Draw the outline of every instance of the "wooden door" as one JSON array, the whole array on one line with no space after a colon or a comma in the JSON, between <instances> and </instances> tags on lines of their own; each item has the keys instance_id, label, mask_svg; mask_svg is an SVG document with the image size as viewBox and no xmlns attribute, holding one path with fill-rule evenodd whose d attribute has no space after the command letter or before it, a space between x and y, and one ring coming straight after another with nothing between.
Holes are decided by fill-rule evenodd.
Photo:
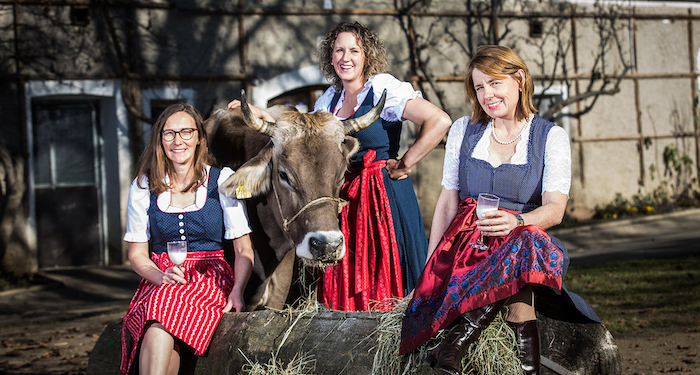
<instances>
[{"instance_id":1,"label":"wooden door","mask_svg":"<svg viewBox=\"0 0 700 375\"><path fill-rule=\"evenodd\" d=\"M101 227L100 170L101 162L98 144L99 110L97 101L76 100L75 101L37 102L33 104L33 172L38 246L38 262L40 268L71 266L96 265L102 263L101 251L103 242Z\"/></svg>"}]
</instances>

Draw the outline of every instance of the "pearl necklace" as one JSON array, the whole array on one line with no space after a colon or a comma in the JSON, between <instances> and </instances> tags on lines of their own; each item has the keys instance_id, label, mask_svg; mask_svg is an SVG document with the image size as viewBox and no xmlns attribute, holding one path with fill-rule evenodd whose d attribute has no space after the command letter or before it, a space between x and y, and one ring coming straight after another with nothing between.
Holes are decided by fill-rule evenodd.
<instances>
[{"instance_id":1,"label":"pearl necklace","mask_svg":"<svg viewBox=\"0 0 700 375\"><path fill-rule=\"evenodd\" d=\"M496 142L502 145L507 145L512 143L519 138L520 138L523 132L527 126L527 121L525 124L521 129L519 133L512 139L511 140L506 142L502 141L497 137L495 129L495 122L492 130L492 134Z\"/></svg>"}]
</instances>

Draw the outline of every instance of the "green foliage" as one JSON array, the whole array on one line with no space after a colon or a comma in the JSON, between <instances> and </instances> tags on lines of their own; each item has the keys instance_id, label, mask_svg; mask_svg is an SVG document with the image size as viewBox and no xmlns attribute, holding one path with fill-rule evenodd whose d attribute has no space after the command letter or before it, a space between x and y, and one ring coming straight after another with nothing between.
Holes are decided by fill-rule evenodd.
<instances>
[{"instance_id":1,"label":"green foliage","mask_svg":"<svg viewBox=\"0 0 700 375\"><path fill-rule=\"evenodd\" d=\"M570 268L564 280L569 289L581 295L594 309L610 332L614 335L645 329L659 329L672 326L689 327L697 327L697 318L700 313L700 255L694 254L678 257L658 258L611 263L599 265Z\"/></svg>"},{"instance_id":2,"label":"green foliage","mask_svg":"<svg viewBox=\"0 0 700 375\"><path fill-rule=\"evenodd\" d=\"M697 178L693 177L694 173L693 166L693 159L685 153L681 153L676 145L672 143L666 146L663 153L663 159L665 167L664 176L666 176L672 181L669 185L674 197L680 197L685 196L696 190L697 182Z\"/></svg>"},{"instance_id":3,"label":"green foliage","mask_svg":"<svg viewBox=\"0 0 700 375\"><path fill-rule=\"evenodd\" d=\"M646 195L638 194L633 195L631 200L626 198L620 193L616 193L614 200L601 208L597 209L595 217L605 219L616 219L624 217L669 212L676 208L669 199L669 195L667 191L666 183L662 182L652 193L647 193Z\"/></svg>"},{"instance_id":4,"label":"green foliage","mask_svg":"<svg viewBox=\"0 0 700 375\"><path fill-rule=\"evenodd\" d=\"M651 192L646 194L639 193L634 195L629 199L618 192L612 202L597 208L595 218L602 219L617 219L622 217L669 212L680 207L700 207L700 193L697 187L697 178L693 177L694 171L692 158L686 154L681 154L675 144L669 144L664 148L663 157L665 167L664 176L672 180L662 180L658 186ZM652 181L658 169L653 163L649 168ZM648 147L646 139L644 145Z\"/></svg>"}]
</instances>

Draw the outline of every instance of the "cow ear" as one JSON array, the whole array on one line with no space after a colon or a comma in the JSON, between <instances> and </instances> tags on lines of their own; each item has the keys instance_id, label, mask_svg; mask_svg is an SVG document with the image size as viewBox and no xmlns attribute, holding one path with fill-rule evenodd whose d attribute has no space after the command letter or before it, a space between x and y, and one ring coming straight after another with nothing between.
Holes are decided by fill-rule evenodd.
<instances>
[{"instance_id":1,"label":"cow ear","mask_svg":"<svg viewBox=\"0 0 700 375\"><path fill-rule=\"evenodd\" d=\"M273 146L271 141L254 157L244 164L219 187L220 192L227 196L240 199L248 198L265 194L269 191L270 187L271 173L271 160L273 153Z\"/></svg>"},{"instance_id":2,"label":"cow ear","mask_svg":"<svg viewBox=\"0 0 700 375\"><path fill-rule=\"evenodd\" d=\"M346 160L349 160L351 156L355 154L359 150L360 146L359 141L355 138L351 136L346 136L341 146L341 151L344 153Z\"/></svg>"}]
</instances>

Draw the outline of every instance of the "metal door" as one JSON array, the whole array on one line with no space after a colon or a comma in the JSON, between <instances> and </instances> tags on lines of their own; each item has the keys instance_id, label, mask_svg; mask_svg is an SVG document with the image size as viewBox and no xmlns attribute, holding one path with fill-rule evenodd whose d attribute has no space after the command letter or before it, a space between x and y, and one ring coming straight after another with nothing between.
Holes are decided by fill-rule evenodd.
<instances>
[{"instance_id":1,"label":"metal door","mask_svg":"<svg viewBox=\"0 0 700 375\"><path fill-rule=\"evenodd\" d=\"M98 102L86 100L39 102L33 103L33 174L38 246L38 262L40 268L70 266L96 265L101 263L103 238L101 228L100 161L99 143Z\"/></svg>"}]
</instances>

